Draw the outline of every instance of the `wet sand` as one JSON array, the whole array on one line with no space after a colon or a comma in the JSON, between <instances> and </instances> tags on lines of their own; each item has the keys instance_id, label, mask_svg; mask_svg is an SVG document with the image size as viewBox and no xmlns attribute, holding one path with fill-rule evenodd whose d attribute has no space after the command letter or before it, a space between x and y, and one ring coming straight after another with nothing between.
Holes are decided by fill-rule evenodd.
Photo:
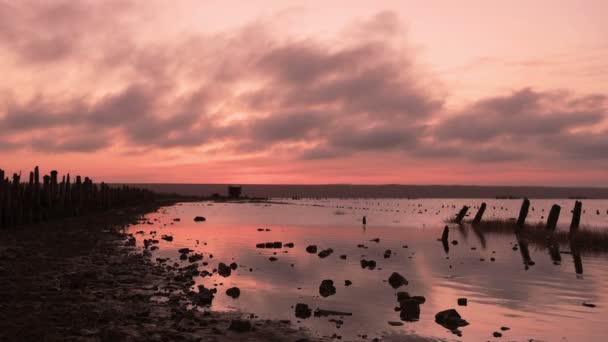
<instances>
[{"instance_id":1,"label":"wet sand","mask_svg":"<svg viewBox=\"0 0 608 342\"><path fill-rule=\"evenodd\" d=\"M311 341L320 339L310 337L307 332L293 327L289 321L262 321L241 313L217 313L206 310L193 310L188 299L196 298L197 293L189 290L192 281L187 269L164 267L150 260L149 254L143 254L132 246L124 229L127 225L137 223L141 215L158 210L153 206L146 206L35 225L0 232L0 340L5 341L175 341Z\"/></svg>"}]
</instances>

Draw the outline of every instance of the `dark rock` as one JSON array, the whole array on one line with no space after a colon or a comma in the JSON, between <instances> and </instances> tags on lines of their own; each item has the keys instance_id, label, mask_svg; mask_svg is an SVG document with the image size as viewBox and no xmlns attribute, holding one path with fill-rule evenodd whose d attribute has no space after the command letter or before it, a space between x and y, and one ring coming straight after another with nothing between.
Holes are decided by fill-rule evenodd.
<instances>
[{"instance_id":1,"label":"dark rock","mask_svg":"<svg viewBox=\"0 0 608 342\"><path fill-rule=\"evenodd\" d=\"M457 240L453 240L452 243L454 245L458 245L458 241Z\"/></svg>"},{"instance_id":2,"label":"dark rock","mask_svg":"<svg viewBox=\"0 0 608 342\"><path fill-rule=\"evenodd\" d=\"M278 249L282 248L283 244L282 246L282 242L273 242L272 244L272 248Z\"/></svg>"},{"instance_id":3,"label":"dark rock","mask_svg":"<svg viewBox=\"0 0 608 342\"><path fill-rule=\"evenodd\" d=\"M194 303L198 305L206 306L211 305L212 302L214 298L214 296L217 292L217 289L208 289L203 286L204 285L199 285L199 291L195 296L193 300Z\"/></svg>"},{"instance_id":4,"label":"dark rock","mask_svg":"<svg viewBox=\"0 0 608 342\"><path fill-rule=\"evenodd\" d=\"M467 306L468 302L467 298L458 298L457 302L459 306Z\"/></svg>"},{"instance_id":5,"label":"dark rock","mask_svg":"<svg viewBox=\"0 0 608 342\"><path fill-rule=\"evenodd\" d=\"M493 334L493 338L494 337L498 338L503 336L502 335L500 332L494 332Z\"/></svg>"},{"instance_id":6,"label":"dark rock","mask_svg":"<svg viewBox=\"0 0 608 342\"><path fill-rule=\"evenodd\" d=\"M384 254L384 258L386 259L391 257L392 253L393 252L389 249L385 251Z\"/></svg>"},{"instance_id":7,"label":"dark rock","mask_svg":"<svg viewBox=\"0 0 608 342\"><path fill-rule=\"evenodd\" d=\"M376 265L376 262L372 260L368 260L362 259L360 263L362 268L367 268L371 270L375 269Z\"/></svg>"},{"instance_id":8,"label":"dark rock","mask_svg":"<svg viewBox=\"0 0 608 342\"><path fill-rule=\"evenodd\" d=\"M223 263L219 263L218 270L218 274L223 277L227 277L231 275L231 268L227 266L227 265Z\"/></svg>"},{"instance_id":9,"label":"dark rock","mask_svg":"<svg viewBox=\"0 0 608 342\"><path fill-rule=\"evenodd\" d=\"M499 328L503 331L507 331L511 329L508 327L502 326L504 327Z\"/></svg>"},{"instance_id":10,"label":"dark rock","mask_svg":"<svg viewBox=\"0 0 608 342\"><path fill-rule=\"evenodd\" d=\"M347 255L340 255L340 259L346 260L347 259Z\"/></svg>"},{"instance_id":11,"label":"dark rock","mask_svg":"<svg viewBox=\"0 0 608 342\"><path fill-rule=\"evenodd\" d=\"M194 219L195 222L202 222L206 221L206 218L201 216L196 216Z\"/></svg>"},{"instance_id":12,"label":"dark rock","mask_svg":"<svg viewBox=\"0 0 608 342\"><path fill-rule=\"evenodd\" d=\"M265 248L265 243L258 243L257 245L256 243L256 248Z\"/></svg>"},{"instance_id":13,"label":"dark rock","mask_svg":"<svg viewBox=\"0 0 608 342\"><path fill-rule=\"evenodd\" d=\"M586 302L582 303L582 305L586 307L595 308L596 306L595 304L589 303L584 303Z\"/></svg>"},{"instance_id":14,"label":"dark rock","mask_svg":"<svg viewBox=\"0 0 608 342\"><path fill-rule=\"evenodd\" d=\"M333 253L333 249L329 248L330 249L323 250L320 252L319 252L318 256L321 258L325 258L332 254Z\"/></svg>"},{"instance_id":15,"label":"dark rock","mask_svg":"<svg viewBox=\"0 0 608 342\"><path fill-rule=\"evenodd\" d=\"M393 272L389 278L388 281L391 286L396 289L404 285L408 285L408 282L403 276L396 272Z\"/></svg>"},{"instance_id":16,"label":"dark rock","mask_svg":"<svg viewBox=\"0 0 608 342\"><path fill-rule=\"evenodd\" d=\"M293 243L287 243L283 245L288 248L292 248L296 245Z\"/></svg>"},{"instance_id":17,"label":"dark rock","mask_svg":"<svg viewBox=\"0 0 608 342\"><path fill-rule=\"evenodd\" d=\"M314 311L314 316L317 317L337 316L352 316L352 313L331 310L319 309L319 308Z\"/></svg>"},{"instance_id":18,"label":"dark rock","mask_svg":"<svg viewBox=\"0 0 608 342\"><path fill-rule=\"evenodd\" d=\"M379 243L380 241L380 239L379 238L375 238L368 241Z\"/></svg>"},{"instance_id":19,"label":"dark rock","mask_svg":"<svg viewBox=\"0 0 608 342\"><path fill-rule=\"evenodd\" d=\"M236 270L238 267L238 265L237 264L233 262L234 263L232 263L229 265L232 270Z\"/></svg>"},{"instance_id":20,"label":"dark rock","mask_svg":"<svg viewBox=\"0 0 608 342\"><path fill-rule=\"evenodd\" d=\"M315 254L317 253L317 246L315 245L311 245L307 247L306 250L308 253Z\"/></svg>"},{"instance_id":21,"label":"dark rock","mask_svg":"<svg viewBox=\"0 0 608 342\"><path fill-rule=\"evenodd\" d=\"M240 295L240 289L237 287L233 287L226 290L226 295L233 298L234 299L238 298Z\"/></svg>"},{"instance_id":22,"label":"dark rock","mask_svg":"<svg viewBox=\"0 0 608 342\"><path fill-rule=\"evenodd\" d=\"M352 282L349 280L345 280L345 285L343 286L348 286L352 285Z\"/></svg>"},{"instance_id":23,"label":"dark rock","mask_svg":"<svg viewBox=\"0 0 608 342\"><path fill-rule=\"evenodd\" d=\"M252 329L252 325L250 321L246 320L232 320L228 329L232 331L239 332L246 332L251 330Z\"/></svg>"},{"instance_id":24,"label":"dark rock","mask_svg":"<svg viewBox=\"0 0 608 342\"><path fill-rule=\"evenodd\" d=\"M192 250L188 248L182 248L177 251L181 254L187 254L191 252L192 252Z\"/></svg>"},{"instance_id":25,"label":"dark rock","mask_svg":"<svg viewBox=\"0 0 608 342\"><path fill-rule=\"evenodd\" d=\"M169 242L173 241L173 236L167 235L162 235L161 237L162 239L167 241Z\"/></svg>"},{"instance_id":26,"label":"dark rock","mask_svg":"<svg viewBox=\"0 0 608 342\"><path fill-rule=\"evenodd\" d=\"M301 303L297 303L295 309L295 314L297 318L304 319L310 318L312 314L312 310L309 307L308 305Z\"/></svg>"},{"instance_id":27,"label":"dark rock","mask_svg":"<svg viewBox=\"0 0 608 342\"><path fill-rule=\"evenodd\" d=\"M194 254L188 257L188 261L192 263L192 262L196 262L202 260L203 258L203 254L199 253L195 254Z\"/></svg>"},{"instance_id":28,"label":"dark rock","mask_svg":"<svg viewBox=\"0 0 608 342\"><path fill-rule=\"evenodd\" d=\"M173 221L175 222L179 222L182 220L179 218L174 218Z\"/></svg>"},{"instance_id":29,"label":"dark rock","mask_svg":"<svg viewBox=\"0 0 608 342\"><path fill-rule=\"evenodd\" d=\"M319 288L319 292L322 297L327 297L335 294L336 293L336 289L334 286L334 282L331 280L323 280Z\"/></svg>"},{"instance_id":30,"label":"dark rock","mask_svg":"<svg viewBox=\"0 0 608 342\"><path fill-rule=\"evenodd\" d=\"M403 322L393 321L389 321L388 324L392 326L403 326L404 324Z\"/></svg>"},{"instance_id":31,"label":"dark rock","mask_svg":"<svg viewBox=\"0 0 608 342\"><path fill-rule=\"evenodd\" d=\"M275 257L269 257L269 260L272 262L279 260Z\"/></svg>"},{"instance_id":32,"label":"dark rock","mask_svg":"<svg viewBox=\"0 0 608 342\"><path fill-rule=\"evenodd\" d=\"M461 317L457 311L453 309L442 311L436 314L435 319L436 323L437 323L448 329L453 331L458 329L459 327L463 327L468 325L469 323Z\"/></svg>"}]
</instances>

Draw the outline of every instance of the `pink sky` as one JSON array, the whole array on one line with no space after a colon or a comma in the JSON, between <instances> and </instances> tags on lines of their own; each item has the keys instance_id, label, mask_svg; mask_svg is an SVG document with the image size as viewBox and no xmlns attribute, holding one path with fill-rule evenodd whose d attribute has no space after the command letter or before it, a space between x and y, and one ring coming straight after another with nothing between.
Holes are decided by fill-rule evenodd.
<instances>
[{"instance_id":1,"label":"pink sky","mask_svg":"<svg viewBox=\"0 0 608 342\"><path fill-rule=\"evenodd\" d=\"M13 172L40 165L42 169L84 174L112 182L270 183L526 184L608 186L608 26L604 17L608 10L607 1L291 1L179 1L177 5L162 1L0 1L0 168Z\"/></svg>"}]
</instances>

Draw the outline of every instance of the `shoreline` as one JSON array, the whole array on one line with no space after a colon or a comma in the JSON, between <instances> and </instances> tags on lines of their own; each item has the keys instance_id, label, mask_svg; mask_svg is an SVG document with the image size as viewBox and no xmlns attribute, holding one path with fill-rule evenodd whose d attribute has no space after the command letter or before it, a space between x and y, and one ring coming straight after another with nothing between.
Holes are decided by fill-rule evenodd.
<instances>
[{"instance_id":1,"label":"shoreline","mask_svg":"<svg viewBox=\"0 0 608 342\"><path fill-rule=\"evenodd\" d=\"M171 340L206 341L320 341L309 332L295 327L288 321L257 320L254 315L236 312L215 312L208 309L194 310L189 308L192 297L198 294L189 290L193 275L191 269L168 267L152 261L150 257L127 242L130 236L124 231L127 226L138 222L142 216L179 201L168 201L30 225L0 231L0 340L87 341L103 341L107 340L136 341L140 340L161 341Z\"/></svg>"}]
</instances>

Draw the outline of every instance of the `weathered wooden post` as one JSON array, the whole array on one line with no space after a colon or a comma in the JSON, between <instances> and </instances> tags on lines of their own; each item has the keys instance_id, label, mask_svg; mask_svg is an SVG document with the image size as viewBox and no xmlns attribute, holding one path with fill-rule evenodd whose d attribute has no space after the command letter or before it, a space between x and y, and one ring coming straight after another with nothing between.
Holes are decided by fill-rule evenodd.
<instances>
[{"instance_id":1,"label":"weathered wooden post","mask_svg":"<svg viewBox=\"0 0 608 342\"><path fill-rule=\"evenodd\" d=\"M449 237L449 227L446 225L444 228L441 239L443 241L448 241Z\"/></svg>"},{"instance_id":2,"label":"weathered wooden post","mask_svg":"<svg viewBox=\"0 0 608 342\"><path fill-rule=\"evenodd\" d=\"M41 219L41 190L40 186L39 169L37 165L34 170L34 191L33 208L34 222L39 222Z\"/></svg>"},{"instance_id":3,"label":"weathered wooden post","mask_svg":"<svg viewBox=\"0 0 608 342\"><path fill-rule=\"evenodd\" d=\"M4 170L0 169L0 228L4 228L4 210L5 206L4 195Z\"/></svg>"},{"instance_id":4,"label":"weathered wooden post","mask_svg":"<svg viewBox=\"0 0 608 342\"><path fill-rule=\"evenodd\" d=\"M551 209L548 218L546 228L547 230L554 231L556 228L561 208L559 205L554 204Z\"/></svg>"},{"instance_id":5,"label":"weathered wooden post","mask_svg":"<svg viewBox=\"0 0 608 342\"><path fill-rule=\"evenodd\" d=\"M486 209L486 204L487 203L483 202L478 210L472 223L474 225L478 225L481 221L483 216Z\"/></svg>"},{"instance_id":6,"label":"weathered wooden post","mask_svg":"<svg viewBox=\"0 0 608 342\"><path fill-rule=\"evenodd\" d=\"M572 219L570 227L570 233L576 233L578 230L580 224L580 220L582 209L582 202L578 201L576 201L574 206Z\"/></svg>"},{"instance_id":7,"label":"weathered wooden post","mask_svg":"<svg viewBox=\"0 0 608 342\"><path fill-rule=\"evenodd\" d=\"M575 266L575 271L577 275L582 275L583 273L583 265L579 246L578 246L576 241L573 241L571 238L570 243L570 248L572 253L574 266Z\"/></svg>"},{"instance_id":8,"label":"weathered wooden post","mask_svg":"<svg viewBox=\"0 0 608 342\"><path fill-rule=\"evenodd\" d=\"M460 211L457 215L454 221L456 223L460 224L464 218L469 208L469 207L465 205Z\"/></svg>"},{"instance_id":9,"label":"weathered wooden post","mask_svg":"<svg viewBox=\"0 0 608 342\"><path fill-rule=\"evenodd\" d=\"M517 222L517 226L520 228L524 228L526 218L528 214L530 205L530 202L528 198L524 198L522 204Z\"/></svg>"}]
</instances>

